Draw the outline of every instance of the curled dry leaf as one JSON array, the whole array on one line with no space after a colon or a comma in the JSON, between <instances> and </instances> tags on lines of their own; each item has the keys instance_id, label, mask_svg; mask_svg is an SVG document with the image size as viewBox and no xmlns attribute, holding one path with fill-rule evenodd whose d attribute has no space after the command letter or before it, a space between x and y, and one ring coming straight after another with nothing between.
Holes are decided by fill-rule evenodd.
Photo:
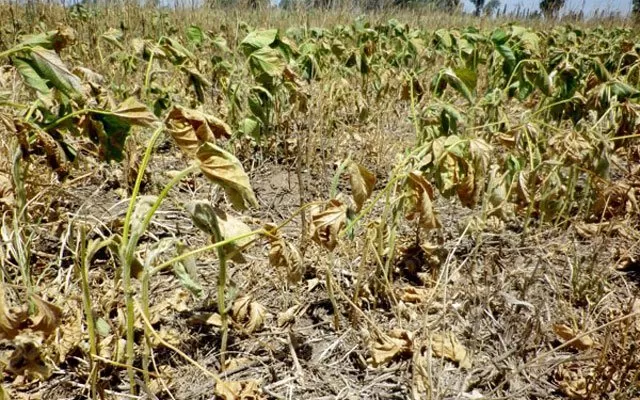
<instances>
[{"instance_id":1,"label":"curled dry leaf","mask_svg":"<svg viewBox=\"0 0 640 400\"><path fill-rule=\"evenodd\" d=\"M434 334L431 338L431 349L437 357L441 357L457 363L462 368L471 368L471 360L466 349L451 332L446 334Z\"/></svg>"},{"instance_id":2,"label":"curled dry leaf","mask_svg":"<svg viewBox=\"0 0 640 400\"><path fill-rule=\"evenodd\" d=\"M248 380L246 381L234 381L228 382L220 381L216 383L215 391L216 397L225 400L260 400L265 398L261 392L259 382L254 380Z\"/></svg>"},{"instance_id":3,"label":"curled dry leaf","mask_svg":"<svg viewBox=\"0 0 640 400\"><path fill-rule=\"evenodd\" d=\"M41 332L45 338L51 335L60 324L60 320L62 315L62 310L57 306L42 299L35 295L31 295L31 299L35 305L36 311L35 315L29 316L28 312L28 308L26 304L20 307L9 310L6 305L4 297L4 292L0 290L0 339L12 340L25 330Z\"/></svg>"},{"instance_id":4,"label":"curled dry leaf","mask_svg":"<svg viewBox=\"0 0 640 400\"><path fill-rule=\"evenodd\" d=\"M336 247L339 233L345 226L347 219L347 208L343 203L336 199L331 199L324 211L311 215L311 237L315 242L331 251Z\"/></svg>"},{"instance_id":5,"label":"curled dry leaf","mask_svg":"<svg viewBox=\"0 0 640 400\"><path fill-rule=\"evenodd\" d=\"M579 332L564 324L554 324L553 329L557 336L566 341L572 341L568 346L577 350L586 350L594 346L594 342L592 338L588 335L583 335Z\"/></svg>"},{"instance_id":6,"label":"curled dry leaf","mask_svg":"<svg viewBox=\"0 0 640 400\"><path fill-rule=\"evenodd\" d=\"M209 180L219 185L223 188L234 208L241 210L245 209L249 206L257 207L258 203L252 188L248 177L238 159L230 153L212 143L205 143L197 149L196 155L200 163L200 169Z\"/></svg>"},{"instance_id":7,"label":"curled dry leaf","mask_svg":"<svg viewBox=\"0 0 640 400\"><path fill-rule=\"evenodd\" d=\"M353 199L356 204L356 212L360 211L364 203L371 195L376 182L376 177L372 173L362 166L352 161L349 165L349 173Z\"/></svg>"},{"instance_id":8,"label":"curled dry leaf","mask_svg":"<svg viewBox=\"0 0 640 400\"><path fill-rule=\"evenodd\" d=\"M182 151L189 155L194 155L199 146L207 142L215 142L216 138L227 138L231 136L231 128L223 121L217 118L199 111L176 105L169 113L166 118L165 122L170 133Z\"/></svg>"},{"instance_id":9,"label":"curled dry leaf","mask_svg":"<svg viewBox=\"0 0 640 400\"><path fill-rule=\"evenodd\" d=\"M31 330L43 332L45 338L51 335L60 324L61 321L62 311L59 307L42 299L36 295L32 295L31 298L35 305L38 312L32 318L32 323Z\"/></svg>"},{"instance_id":10,"label":"curled dry leaf","mask_svg":"<svg viewBox=\"0 0 640 400\"><path fill-rule=\"evenodd\" d=\"M263 325L266 314L266 308L257 302L253 301L250 296L241 296L237 298L232 307L232 316L235 322L242 326L247 333L252 333L258 330Z\"/></svg>"},{"instance_id":11,"label":"curled dry leaf","mask_svg":"<svg viewBox=\"0 0 640 400\"><path fill-rule=\"evenodd\" d=\"M588 378L589 373L585 369L585 368L576 363L568 363L566 364L561 364L556 371L554 378L557 383L560 390L568 397L574 399L586 399L589 391Z\"/></svg>"},{"instance_id":12,"label":"curled dry leaf","mask_svg":"<svg viewBox=\"0 0 640 400\"><path fill-rule=\"evenodd\" d=\"M294 323L297 317L298 316L304 313L304 312L308 307L308 305L296 305L289 308L283 312L278 313L277 318L277 323L278 327L283 327L288 326Z\"/></svg>"},{"instance_id":13,"label":"curled dry leaf","mask_svg":"<svg viewBox=\"0 0 640 400\"><path fill-rule=\"evenodd\" d=\"M5 302L4 293L0 288L0 340L11 340L19 334L22 328L28 324L28 310L26 306L16 308L9 310Z\"/></svg>"},{"instance_id":14,"label":"curled dry leaf","mask_svg":"<svg viewBox=\"0 0 640 400\"><path fill-rule=\"evenodd\" d=\"M413 350L413 335L408 331L400 329L395 329L388 333L390 334L377 338L376 342L373 342L370 350L371 354L370 362L375 366L386 364L397 358L407 357L411 355Z\"/></svg>"},{"instance_id":15,"label":"curled dry leaf","mask_svg":"<svg viewBox=\"0 0 640 400\"><path fill-rule=\"evenodd\" d=\"M406 213L406 218L411 221L417 219L421 227L425 229L436 229L442 226L433 208L432 202L434 195L434 191L432 186L419 171L414 171L408 174L406 183L408 191L409 209Z\"/></svg>"},{"instance_id":16,"label":"curled dry leaf","mask_svg":"<svg viewBox=\"0 0 640 400\"><path fill-rule=\"evenodd\" d=\"M463 205L470 208L474 206L477 202L479 198L478 193L480 193L479 188L476 184L475 174L473 169L466 161L462 160L462 164L466 166L466 174L461 180L456 187L456 190L458 197Z\"/></svg>"},{"instance_id":17,"label":"curled dry leaf","mask_svg":"<svg viewBox=\"0 0 640 400\"><path fill-rule=\"evenodd\" d=\"M432 291L428 289L412 286L408 286L403 288L399 296L400 300L406 303L421 303L431 297Z\"/></svg>"},{"instance_id":18,"label":"curled dry leaf","mask_svg":"<svg viewBox=\"0 0 640 400\"><path fill-rule=\"evenodd\" d=\"M268 254L270 265L277 269L284 269L287 280L291 283L298 283L302 278L305 272L305 268L301 254L295 246L287 242L280 236L275 231L273 227L267 226L266 228L271 231L272 235L269 237L270 245L269 253Z\"/></svg>"}]
</instances>

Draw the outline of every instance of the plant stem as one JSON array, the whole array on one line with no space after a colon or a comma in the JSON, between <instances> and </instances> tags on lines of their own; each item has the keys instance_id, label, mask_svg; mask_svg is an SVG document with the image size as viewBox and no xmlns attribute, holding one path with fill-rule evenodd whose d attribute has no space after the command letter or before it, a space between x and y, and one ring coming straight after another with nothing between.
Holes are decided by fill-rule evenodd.
<instances>
[{"instance_id":1,"label":"plant stem","mask_svg":"<svg viewBox=\"0 0 640 400\"><path fill-rule=\"evenodd\" d=\"M129 232L131 223L131 219L145 170L150 160L155 143L164 129L161 125L153 134L148 144L142 161L139 169L137 178L134 186L124 222L123 232L119 250L122 267L123 290L125 295L126 317L127 324L126 331L126 358L127 370L130 383L130 390L131 394L135 394L135 373L133 368L133 364L135 356L134 351L134 317L135 319L133 296L133 290L131 286L131 272L135 249L137 244L137 240L129 240Z\"/></svg>"}]
</instances>

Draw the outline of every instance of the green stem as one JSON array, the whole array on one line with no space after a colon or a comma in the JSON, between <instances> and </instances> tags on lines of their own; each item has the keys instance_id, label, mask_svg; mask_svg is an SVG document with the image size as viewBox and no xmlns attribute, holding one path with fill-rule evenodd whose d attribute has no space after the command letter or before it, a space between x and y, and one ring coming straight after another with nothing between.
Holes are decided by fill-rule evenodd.
<instances>
[{"instance_id":1,"label":"green stem","mask_svg":"<svg viewBox=\"0 0 640 400\"><path fill-rule=\"evenodd\" d=\"M138 195L145 171L151 157L155 143L158 139L163 130L163 125L155 130L147 146L145 153L138 171L138 173L125 218L122 237L122 243L123 245L127 243L130 226L130 222L136 203L136 199Z\"/></svg>"},{"instance_id":2,"label":"green stem","mask_svg":"<svg viewBox=\"0 0 640 400\"><path fill-rule=\"evenodd\" d=\"M80 116L91 113L96 114L106 115L110 115L113 113L106 111L102 110L90 109L82 109L71 113L64 116L44 127L43 126L43 130L47 131L58 126L67 120Z\"/></svg>"},{"instance_id":3,"label":"green stem","mask_svg":"<svg viewBox=\"0 0 640 400\"><path fill-rule=\"evenodd\" d=\"M123 280L123 290L125 295L126 315L127 326L126 329L126 361L130 385L130 392L135 395L135 373L133 368L134 356L134 320L135 318L133 296L133 290L131 286L131 269L134 256L135 244L131 245L128 237L131 223L131 219L145 171L151 157L155 143L164 129L161 125L153 134L148 144L142 161L139 170L125 218L121 244L120 245L120 257L123 270L122 278Z\"/></svg>"},{"instance_id":4,"label":"green stem","mask_svg":"<svg viewBox=\"0 0 640 400\"><path fill-rule=\"evenodd\" d=\"M19 46L13 48L0 53L0 58L8 57L16 53L29 49L28 47L19 45Z\"/></svg>"},{"instance_id":5,"label":"green stem","mask_svg":"<svg viewBox=\"0 0 640 400\"><path fill-rule=\"evenodd\" d=\"M186 252L167 261L150 270L149 275L153 275L171 266L175 263L194 256L207 252L243 239L251 236L268 235L268 233L263 229L259 229L235 237L214 243L189 252Z\"/></svg>"}]
</instances>

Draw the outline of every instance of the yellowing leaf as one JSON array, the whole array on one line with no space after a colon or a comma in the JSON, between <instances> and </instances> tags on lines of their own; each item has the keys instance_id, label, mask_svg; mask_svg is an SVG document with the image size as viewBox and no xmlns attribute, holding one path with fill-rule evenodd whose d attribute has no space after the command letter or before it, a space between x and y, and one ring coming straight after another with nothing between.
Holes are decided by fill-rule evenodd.
<instances>
[{"instance_id":1,"label":"yellowing leaf","mask_svg":"<svg viewBox=\"0 0 640 400\"><path fill-rule=\"evenodd\" d=\"M111 111L107 117L115 118L119 119L121 123L125 123L138 126L149 127L158 121L156 117L147 107L147 106L138 101L135 97L130 97L119 105L118 105L116 109Z\"/></svg>"},{"instance_id":2,"label":"yellowing leaf","mask_svg":"<svg viewBox=\"0 0 640 400\"><path fill-rule=\"evenodd\" d=\"M356 204L356 211L360 211L364 203L371 195L376 182L376 177L372 173L362 166L352 161L349 166L350 180L352 195Z\"/></svg>"},{"instance_id":3,"label":"yellowing leaf","mask_svg":"<svg viewBox=\"0 0 640 400\"><path fill-rule=\"evenodd\" d=\"M339 231L345 226L347 218L347 207L336 199L331 199L324 211L316 214L312 214L311 227L312 231L311 234L312 238L315 242L331 251L336 247Z\"/></svg>"},{"instance_id":4,"label":"yellowing leaf","mask_svg":"<svg viewBox=\"0 0 640 400\"><path fill-rule=\"evenodd\" d=\"M231 128L223 121L213 116L191 109L176 105L172 109L167 116L165 122L168 129L174 139L182 151L189 155L195 154L199 146L207 142L215 142L215 138L226 138L231 136Z\"/></svg>"},{"instance_id":5,"label":"yellowing leaf","mask_svg":"<svg viewBox=\"0 0 640 400\"><path fill-rule=\"evenodd\" d=\"M461 368L471 368L471 361L467 351L452 333L448 333L446 334L434 334L431 338L431 348L435 355L458 363Z\"/></svg>"},{"instance_id":6,"label":"yellowing leaf","mask_svg":"<svg viewBox=\"0 0 640 400\"><path fill-rule=\"evenodd\" d=\"M405 330L400 329L396 329L383 337L378 338L372 345L370 350L371 354L370 362L375 366L387 364L397 358L406 357L411 355L413 346L413 338L411 333Z\"/></svg>"},{"instance_id":7,"label":"yellowing leaf","mask_svg":"<svg viewBox=\"0 0 640 400\"><path fill-rule=\"evenodd\" d=\"M185 207L190 214L193 221L196 226L212 237L212 241L227 240L252 232L251 228L238 219L226 213L221 209L212 207L207 201L195 201L187 204ZM255 238L249 236L225 245L224 248L226 255L238 263L246 262L240 250Z\"/></svg>"},{"instance_id":8,"label":"yellowing leaf","mask_svg":"<svg viewBox=\"0 0 640 400\"><path fill-rule=\"evenodd\" d=\"M408 175L407 182L409 205L409 209L406 213L406 218L411 221L417 219L420 225L425 229L433 229L442 227L439 220L433 209L432 201L434 194L432 186L419 171L413 171Z\"/></svg>"},{"instance_id":9,"label":"yellowing leaf","mask_svg":"<svg viewBox=\"0 0 640 400\"><path fill-rule=\"evenodd\" d=\"M80 79L69 71L62 61L54 51L48 50L37 46L30 49L29 53L31 66L37 71L38 75L47 80L57 89L72 99L77 101L81 101L86 97Z\"/></svg>"},{"instance_id":10,"label":"yellowing leaf","mask_svg":"<svg viewBox=\"0 0 640 400\"><path fill-rule=\"evenodd\" d=\"M577 350L586 350L593 347L594 343L593 339L588 335L581 335L579 332L564 324L554 324L553 329L556 335L565 341L572 341L568 346L573 348Z\"/></svg>"},{"instance_id":11,"label":"yellowing leaf","mask_svg":"<svg viewBox=\"0 0 640 400\"><path fill-rule=\"evenodd\" d=\"M253 333L262 327L266 313L266 308L260 304L252 300L251 296L242 296L237 298L232 307L232 314L234 321L242 326L247 333Z\"/></svg>"},{"instance_id":12,"label":"yellowing leaf","mask_svg":"<svg viewBox=\"0 0 640 400\"><path fill-rule=\"evenodd\" d=\"M247 205L257 207L258 203L250 183L249 179L242 166L235 156L212 143L205 143L198 148L196 155L200 162L200 169L209 180L219 185L223 188L234 208L242 210L247 208Z\"/></svg>"}]
</instances>

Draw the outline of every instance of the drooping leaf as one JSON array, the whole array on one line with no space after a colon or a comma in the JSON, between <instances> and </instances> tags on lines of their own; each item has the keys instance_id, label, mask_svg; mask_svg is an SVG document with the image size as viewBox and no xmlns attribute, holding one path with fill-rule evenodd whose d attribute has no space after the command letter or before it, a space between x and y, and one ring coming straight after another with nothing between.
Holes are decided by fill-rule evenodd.
<instances>
[{"instance_id":1,"label":"drooping leaf","mask_svg":"<svg viewBox=\"0 0 640 400\"><path fill-rule=\"evenodd\" d=\"M270 265L275 268L284 270L287 280L291 283L298 283L303 277L305 270L304 262L300 253L297 248L290 243L286 241L275 232L273 226L268 228L273 236L269 236L270 247L268 255Z\"/></svg>"},{"instance_id":2,"label":"drooping leaf","mask_svg":"<svg viewBox=\"0 0 640 400\"><path fill-rule=\"evenodd\" d=\"M104 122L106 120L108 125L136 126L149 127L153 126L158 120L154 114L143 104L134 97L129 97L108 114L101 113L101 118Z\"/></svg>"},{"instance_id":3,"label":"drooping leaf","mask_svg":"<svg viewBox=\"0 0 640 400\"><path fill-rule=\"evenodd\" d=\"M360 211L364 203L371 195L376 182L376 178L375 175L362 166L352 161L349 166L349 174L353 198L356 204L356 212Z\"/></svg>"},{"instance_id":4,"label":"drooping leaf","mask_svg":"<svg viewBox=\"0 0 640 400\"><path fill-rule=\"evenodd\" d=\"M141 236L144 232L145 227L143 226L147 213L150 211L157 199L157 196L149 195L139 197L131 217L131 228L130 228L132 235L137 236Z\"/></svg>"},{"instance_id":5,"label":"drooping leaf","mask_svg":"<svg viewBox=\"0 0 640 400\"><path fill-rule=\"evenodd\" d=\"M243 40L240 44L240 46L244 54L248 56L248 55L257 50L269 46L275 42L278 36L278 29L270 29L268 30L257 30L249 33Z\"/></svg>"},{"instance_id":6,"label":"drooping leaf","mask_svg":"<svg viewBox=\"0 0 640 400\"><path fill-rule=\"evenodd\" d=\"M269 47L263 47L252 52L249 58L249 62L252 69L256 75L263 74L273 77L282 76L286 66L285 62L278 51Z\"/></svg>"},{"instance_id":7,"label":"drooping leaf","mask_svg":"<svg viewBox=\"0 0 640 400\"><path fill-rule=\"evenodd\" d=\"M221 186L227 195L234 208L242 210L250 206L257 207L258 203L252 188L248 177L241 164L235 156L212 143L205 143L197 149L196 156L200 162L200 169L209 180Z\"/></svg>"},{"instance_id":8,"label":"drooping leaf","mask_svg":"<svg viewBox=\"0 0 640 400\"><path fill-rule=\"evenodd\" d=\"M405 215L408 220L418 220L420 226L426 229L435 229L441 227L440 221L434 211L432 203L434 192L431 185L419 171L413 171L408 175L406 183L408 192L408 209Z\"/></svg>"},{"instance_id":9,"label":"drooping leaf","mask_svg":"<svg viewBox=\"0 0 640 400\"><path fill-rule=\"evenodd\" d=\"M239 131L245 135L252 138L256 140L260 140L260 122L253 117L244 118L240 123Z\"/></svg>"},{"instance_id":10,"label":"drooping leaf","mask_svg":"<svg viewBox=\"0 0 640 400\"><path fill-rule=\"evenodd\" d=\"M197 297L201 297L203 289L197 279L197 271L195 259L192 257L188 257L173 264L173 272L184 287ZM187 247L179 243L177 246L178 255L181 255L187 252Z\"/></svg>"},{"instance_id":11,"label":"drooping leaf","mask_svg":"<svg viewBox=\"0 0 640 400\"><path fill-rule=\"evenodd\" d=\"M182 151L189 155L194 155L201 144L208 142L214 142L218 138L227 138L231 136L231 128L223 121L211 115L203 113L197 110L190 109L177 105L175 105L166 117L165 122L168 129L174 139Z\"/></svg>"},{"instance_id":12,"label":"drooping leaf","mask_svg":"<svg viewBox=\"0 0 640 400\"><path fill-rule=\"evenodd\" d=\"M212 241L229 240L252 232L251 228L241 221L218 208L213 207L208 201L193 201L184 206L189 213L192 220L197 227L208 235L212 237ZM223 248L226 255L236 262L241 263L246 262L240 250L255 238L248 236L225 245Z\"/></svg>"},{"instance_id":13,"label":"drooping leaf","mask_svg":"<svg viewBox=\"0 0 640 400\"><path fill-rule=\"evenodd\" d=\"M338 237L339 233L345 226L347 219L347 207L336 199L332 199L328 203L324 211L312 215L311 228L312 228L311 237L315 242L331 251L335 248L338 242Z\"/></svg>"},{"instance_id":14,"label":"drooping leaf","mask_svg":"<svg viewBox=\"0 0 640 400\"><path fill-rule=\"evenodd\" d=\"M49 94L50 90L47 84L47 80L40 76L36 70L32 66L28 61L18 57L13 58L13 63L16 69L23 79L25 84L35 90L43 94Z\"/></svg>"},{"instance_id":15,"label":"drooping leaf","mask_svg":"<svg viewBox=\"0 0 640 400\"><path fill-rule=\"evenodd\" d=\"M126 100L118 106L115 110L108 112L93 112L88 115L84 124L90 139L99 145L101 157L107 161L113 160L120 161L124 158L124 148L125 142L130 133L132 126L151 127L157 120L156 116L144 105L132 97Z\"/></svg>"},{"instance_id":16,"label":"drooping leaf","mask_svg":"<svg viewBox=\"0 0 640 400\"><path fill-rule=\"evenodd\" d=\"M232 216L218 208L213 208L218 221L218 225L223 239L227 240L250 233L252 229L238 218ZM247 237L237 240L224 246L225 252L233 260L238 263L242 263L246 262L241 252L241 248L250 243L255 237Z\"/></svg>"},{"instance_id":17,"label":"drooping leaf","mask_svg":"<svg viewBox=\"0 0 640 400\"><path fill-rule=\"evenodd\" d=\"M34 47L29 50L28 55L32 62L32 66L37 72L40 77L45 79L51 83L54 87L75 101L83 101L85 97L83 88L80 79L69 71L62 61L54 51L48 50L41 47Z\"/></svg>"},{"instance_id":18,"label":"drooping leaf","mask_svg":"<svg viewBox=\"0 0 640 400\"><path fill-rule=\"evenodd\" d=\"M100 36L100 38L110 43L118 48L122 50L124 48L121 43L124 37L123 31L114 28L110 28Z\"/></svg>"},{"instance_id":19,"label":"drooping leaf","mask_svg":"<svg viewBox=\"0 0 640 400\"><path fill-rule=\"evenodd\" d=\"M50 50L54 50L58 53L66 47L72 44L76 41L76 33L74 29L68 26L60 26L55 30L37 34L23 36L20 45L27 47L34 47L38 46Z\"/></svg>"}]
</instances>

